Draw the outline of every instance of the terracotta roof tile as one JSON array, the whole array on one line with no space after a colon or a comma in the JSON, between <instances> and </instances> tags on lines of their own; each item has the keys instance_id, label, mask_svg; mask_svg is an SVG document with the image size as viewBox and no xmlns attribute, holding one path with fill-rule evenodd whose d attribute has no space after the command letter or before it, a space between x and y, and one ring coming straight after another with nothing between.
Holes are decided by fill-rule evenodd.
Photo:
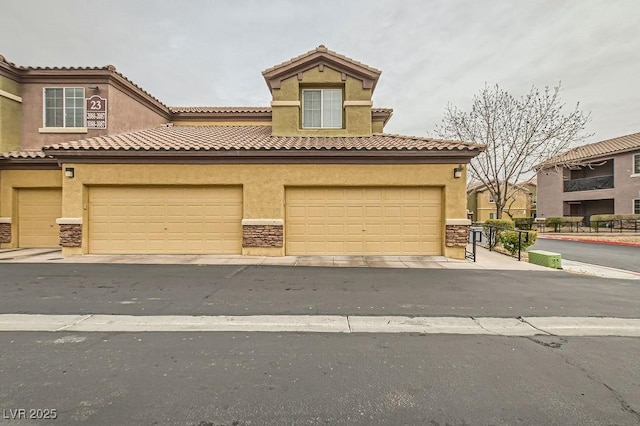
<instances>
[{"instance_id":1,"label":"terracotta roof tile","mask_svg":"<svg viewBox=\"0 0 640 426\"><path fill-rule=\"evenodd\" d=\"M212 106L175 106L169 107L170 113L245 113L270 113L273 109L270 107L261 107L239 106L218 107ZM372 112L377 113L393 113L393 108L372 108Z\"/></svg>"},{"instance_id":2,"label":"terracotta roof tile","mask_svg":"<svg viewBox=\"0 0 640 426\"><path fill-rule=\"evenodd\" d=\"M389 134L374 134L369 137L280 136L272 136L270 126L169 126L161 127L128 133L90 138L48 146L44 149L53 151L80 150L184 151L194 150L209 151L238 150L338 150L383 151L411 150L422 151L480 151L484 148L480 145L454 141L449 141Z\"/></svg>"},{"instance_id":3,"label":"terracotta roof tile","mask_svg":"<svg viewBox=\"0 0 640 426\"><path fill-rule=\"evenodd\" d=\"M569 164L586 160L599 158L608 155L632 150L636 149L640 150L640 132L603 141L593 143L577 147L557 156L551 158L535 167L538 169L559 164Z\"/></svg>"},{"instance_id":4,"label":"terracotta roof tile","mask_svg":"<svg viewBox=\"0 0 640 426\"><path fill-rule=\"evenodd\" d=\"M48 158L52 157L45 155L43 151L39 150L25 150L23 151L16 151L4 152L0 153L0 157L7 159L27 159Z\"/></svg>"},{"instance_id":5,"label":"terracotta roof tile","mask_svg":"<svg viewBox=\"0 0 640 426\"><path fill-rule=\"evenodd\" d=\"M271 67L263 71L263 74L277 69L286 65L291 64L317 52L326 53L330 55L341 59L351 63L369 70L370 71L379 74L382 72L377 69L362 63L346 56L337 53L337 52L327 49L324 45L320 45L314 49L290 59L281 63Z\"/></svg>"},{"instance_id":6,"label":"terracotta roof tile","mask_svg":"<svg viewBox=\"0 0 640 426\"><path fill-rule=\"evenodd\" d=\"M271 112L271 107L224 107L202 106L192 106L190 107L169 107L170 113L267 113Z\"/></svg>"}]
</instances>

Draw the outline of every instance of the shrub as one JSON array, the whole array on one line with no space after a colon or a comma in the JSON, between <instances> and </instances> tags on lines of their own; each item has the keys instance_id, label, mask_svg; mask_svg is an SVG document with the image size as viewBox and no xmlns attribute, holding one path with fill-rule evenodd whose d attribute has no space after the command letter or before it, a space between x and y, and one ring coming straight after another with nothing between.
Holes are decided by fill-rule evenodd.
<instances>
[{"instance_id":1,"label":"shrub","mask_svg":"<svg viewBox=\"0 0 640 426\"><path fill-rule=\"evenodd\" d=\"M553 227L556 233L560 227L565 224L578 224L584 221L584 216L564 216L562 217L550 217L546 218L545 225L549 227Z\"/></svg>"},{"instance_id":2,"label":"shrub","mask_svg":"<svg viewBox=\"0 0 640 426\"><path fill-rule=\"evenodd\" d=\"M507 250L513 255L518 251L519 232L510 230L504 230L498 233L498 238L503 247ZM525 251L528 247L534 244L537 238L537 231L527 231L528 239L524 234L520 238L520 247L521 251Z\"/></svg>"},{"instance_id":3,"label":"shrub","mask_svg":"<svg viewBox=\"0 0 640 426\"><path fill-rule=\"evenodd\" d=\"M483 224L483 232L487 237L490 246L493 247L497 244L499 240L499 236L500 232L504 229L514 229L514 222L508 219L488 219ZM496 228L495 232L491 232L491 228Z\"/></svg>"},{"instance_id":4,"label":"shrub","mask_svg":"<svg viewBox=\"0 0 640 426\"><path fill-rule=\"evenodd\" d=\"M514 219L515 227L518 229L525 230L529 230L531 229L534 222L534 218L516 218Z\"/></svg>"},{"instance_id":5,"label":"shrub","mask_svg":"<svg viewBox=\"0 0 640 426\"><path fill-rule=\"evenodd\" d=\"M621 228L624 228L624 221L628 221L630 224L629 228L636 228L635 221L640 221L640 214L601 214L590 216L590 220L591 228L597 230L601 227L614 227L617 221Z\"/></svg>"},{"instance_id":6,"label":"shrub","mask_svg":"<svg viewBox=\"0 0 640 426\"><path fill-rule=\"evenodd\" d=\"M498 228L507 229L514 229L514 225L515 226L513 221L509 219L489 219L484 222L484 225L498 227Z\"/></svg>"}]
</instances>

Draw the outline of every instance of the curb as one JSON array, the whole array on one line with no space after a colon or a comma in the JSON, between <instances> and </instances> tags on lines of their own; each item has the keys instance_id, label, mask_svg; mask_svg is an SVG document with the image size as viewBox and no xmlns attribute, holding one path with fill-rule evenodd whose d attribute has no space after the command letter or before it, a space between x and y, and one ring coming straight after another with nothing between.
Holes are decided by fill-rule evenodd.
<instances>
[{"instance_id":1,"label":"curb","mask_svg":"<svg viewBox=\"0 0 640 426\"><path fill-rule=\"evenodd\" d=\"M607 241L595 239L582 239L569 237L551 236L545 236L539 235L538 238L540 239L561 240L566 241L581 242L593 244L600 244L621 246L640 247L640 243L626 242L611 241Z\"/></svg>"}]
</instances>

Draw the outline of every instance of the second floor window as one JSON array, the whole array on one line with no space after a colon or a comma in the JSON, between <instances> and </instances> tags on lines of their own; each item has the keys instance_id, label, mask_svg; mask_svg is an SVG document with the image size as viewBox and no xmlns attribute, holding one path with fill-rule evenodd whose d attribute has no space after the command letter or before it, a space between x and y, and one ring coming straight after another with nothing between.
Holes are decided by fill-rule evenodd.
<instances>
[{"instance_id":1,"label":"second floor window","mask_svg":"<svg viewBox=\"0 0 640 426\"><path fill-rule=\"evenodd\" d=\"M85 109L84 88L44 88L44 127L85 127Z\"/></svg>"},{"instance_id":2,"label":"second floor window","mask_svg":"<svg viewBox=\"0 0 640 426\"><path fill-rule=\"evenodd\" d=\"M635 154L633 158L634 160L633 174L640 174L640 154Z\"/></svg>"},{"instance_id":3,"label":"second floor window","mask_svg":"<svg viewBox=\"0 0 640 426\"><path fill-rule=\"evenodd\" d=\"M302 118L303 128L342 128L342 89L306 89L302 91Z\"/></svg>"}]
</instances>

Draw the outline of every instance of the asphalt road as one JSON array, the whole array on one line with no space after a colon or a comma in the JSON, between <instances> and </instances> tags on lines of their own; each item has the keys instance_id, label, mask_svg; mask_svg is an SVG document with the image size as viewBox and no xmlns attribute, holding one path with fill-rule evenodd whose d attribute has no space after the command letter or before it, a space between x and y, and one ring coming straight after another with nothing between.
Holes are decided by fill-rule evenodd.
<instances>
[{"instance_id":1,"label":"asphalt road","mask_svg":"<svg viewBox=\"0 0 640 426\"><path fill-rule=\"evenodd\" d=\"M233 425L483 425L637 425L640 421L640 339L618 338L568 338L544 337L522 338L439 335L338 335L279 333L54 333L0 333L0 415L0 424L15 425ZM21 409L56 410L57 420L12 420L5 418Z\"/></svg>"},{"instance_id":2,"label":"asphalt road","mask_svg":"<svg viewBox=\"0 0 640 426\"><path fill-rule=\"evenodd\" d=\"M534 245L529 249L536 249L556 252L562 254L562 258L575 261L631 271L640 272L640 247L614 245L572 241L547 239L539 238Z\"/></svg>"},{"instance_id":3,"label":"asphalt road","mask_svg":"<svg viewBox=\"0 0 640 426\"><path fill-rule=\"evenodd\" d=\"M419 269L334 268L272 266L54 264L1 264L0 269L0 313L60 314L195 315L231 315L296 314L462 316L516 317L521 316L604 316L640 318L640 281L606 279L562 272Z\"/></svg>"}]
</instances>

